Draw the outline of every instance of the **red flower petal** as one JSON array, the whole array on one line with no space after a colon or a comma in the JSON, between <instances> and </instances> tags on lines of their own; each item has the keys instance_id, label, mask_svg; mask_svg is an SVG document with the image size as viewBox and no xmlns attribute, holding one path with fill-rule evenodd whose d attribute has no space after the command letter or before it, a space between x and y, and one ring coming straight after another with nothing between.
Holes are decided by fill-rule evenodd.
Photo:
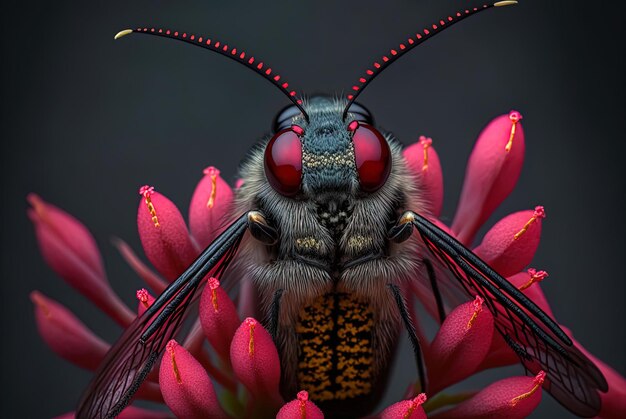
<instances>
[{"instance_id":1,"label":"red flower petal","mask_svg":"<svg viewBox=\"0 0 626 419\"><path fill-rule=\"evenodd\" d=\"M308 393L305 391L300 391L297 395L297 399L287 403L280 410L276 416L276 419L323 419L324 416L321 410L312 402L308 398Z\"/></svg>"},{"instance_id":2,"label":"red flower petal","mask_svg":"<svg viewBox=\"0 0 626 419\"><path fill-rule=\"evenodd\" d=\"M233 193L231 187L221 178L219 170L211 166L204 170L205 175L198 184L194 192L189 209L189 221L191 233L198 244L203 249L210 244L225 227L224 221L224 217L228 212L233 200Z\"/></svg>"},{"instance_id":3,"label":"red flower petal","mask_svg":"<svg viewBox=\"0 0 626 419\"><path fill-rule=\"evenodd\" d=\"M86 227L73 216L51 204L44 201L36 194L28 194L27 199L32 206L38 222L44 223L48 229L53 230L54 235L73 253L84 263L100 277L104 277L105 274L99 250L93 237Z\"/></svg>"},{"instance_id":4,"label":"red flower petal","mask_svg":"<svg viewBox=\"0 0 626 419\"><path fill-rule=\"evenodd\" d=\"M170 340L166 346L166 350L161 361L159 373L159 382L165 402L176 416L182 418L228 418L220 405L212 384L205 370L195 358L174 340Z\"/></svg>"},{"instance_id":5,"label":"red flower petal","mask_svg":"<svg viewBox=\"0 0 626 419\"><path fill-rule=\"evenodd\" d=\"M45 296L37 291L32 291L30 297L35 306L35 318L40 335L46 343L56 354L78 366L92 371L96 369L109 349L109 345L92 332L72 313L61 304Z\"/></svg>"},{"instance_id":6,"label":"red flower petal","mask_svg":"<svg viewBox=\"0 0 626 419\"><path fill-rule=\"evenodd\" d=\"M494 322L491 313L483 307L483 299L479 296L472 302L468 302L457 307L447 316L430 347L427 362L429 375L430 391L434 394L450 385L460 381L475 372L477 368L486 356L490 347L494 329Z\"/></svg>"},{"instance_id":7,"label":"red flower petal","mask_svg":"<svg viewBox=\"0 0 626 419\"><path fill-rule=\"evenodd\" d=\"M280 367L278 353L270 335L259 322L252 318L247 318L238 328L232 341L230 355L234 372L239 379L256 398L267 398L269 402L274 404L278 407L284 403L279 393Z\"/></svg>"},{"instance_id":8,"label":"red flower petal","mask_svg":"<svg viewBox=\"0 0 626 419\"><path fill-rule=\"evenodd\" d=\"M193 245L182 216L175 205L163 195L154 191L153 187L143 186L140 190L141 199L138 210L137 221L140 239L147 257L162 275L171 281L177 278L193 261L198 254Z\"/></svg>"},{"instance_id":9,"label":"red flower petal","mask_svg":"<svg viewBox=\"0 0 626 419\"><path fill-rule=\"evenodd\" d=\"M394 404L385 409L380 415L380 419L395 419L399 418L408 419L426 419L427 417L422 405L422 404L426 402L426 395L422 393L410 400L405 400Z\"/></svg>"},{"instance_id":10,"label":"red flower petal","mask_svg":"<svg viewBox=\"0 0 626 419\"><path fill-rule=\"evenodd\" d=\"M34 226L40 250L47 264L71 286L84 295L102 310L122 326L126 326L134 320L135 315L124 304L112 290L106 278L98 249L93 238L87 229L77 220L67 213L52 205L45 202L36 195L31 194L27 197L33 208L27 212Z\"/></svg>"},{"instance_id":11,"label":"red flower petal","mask_svg":"<svg viewBox=\"0 0 626 419\"><path fill-rule=\"evenodd\" d=\"M545 378L545 373L541 370L536 377L513 377L501 380L486 387L470 399L447 411L432 416L433 419L464 418L470 419L477 418L496 418L519 419L526 418L537 406L542 398L541 386Z\"/></svg>"},{"instance_id":12,"label":"red flower petal","mask_svg":"<svg viewBox=\"0 0 626 419\"><path fill-rule=\"evenodd\" d=\"M424 136L420 136L419 141L411 145L404 150L403 154L408 164L410 171L416 176L419 181L420 191L423 191L423 198L431 214L437 217L441 214L443 203L443 175L439 159L435 150L432 146L432 139Z\"/></svg>"},{"instance_id":13,"label":"red flower petal","mask_svg":"<svg viewBox=\"0 0 626 419\"><path fill-rule=\"evenodd\" d=\"M504 218L494 225L485 236L482 243L473 251L502 276L510 276L520 271L530 263L538 247L541 234L541 224L545 214L543 207L537 206L534 211L528 210L515 213Z\"/></svg>"},{"instance_id":14,"label":"red flower petal","mask_svg":"<svg viewBox=\"0 0 626 419\"><path fill-rule=\"evenodd\" d=\"M221 288L218 280L214 278L210 278L207 285L204 289L201 298L199 312L200 310L200 319L204 333L212 346L219 355L221 359L229 363L230 355L230 344L240 323L240 320L234 304L225 291Z\"/></svg>"},{"instance_id":15,"label":"red flower petal","mask_svg":"<svg viewBox=\"0 0 626 419\"><path fill-rule=\"evenodd\" d=\"M512 111L507 115L502 115L493 119L481 133L469 159L459 205L451 228L456 234L460 241L467 245L471 243L476 232L498 206L509 194L513 189L520 175L525 153L524 133L520 121L522 117L518 112Z\"/></svg>"}]
</instances>

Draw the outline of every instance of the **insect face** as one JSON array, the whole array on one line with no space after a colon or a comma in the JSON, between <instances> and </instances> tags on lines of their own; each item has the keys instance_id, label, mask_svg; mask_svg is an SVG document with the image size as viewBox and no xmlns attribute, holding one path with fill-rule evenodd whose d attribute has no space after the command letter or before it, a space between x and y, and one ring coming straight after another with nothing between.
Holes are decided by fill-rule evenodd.
<instances>
[{"instance_id":1,"label":"insect face","mask_svg":"<svg viewBox=\"0 0 626 419\"><path fill-rule=\"evenodd\" d=\"M265 174L271 186L279 193L285 196L294 197L300 193L300 198L316 199L327 194L346 195L370 194L381 188L385 183L391 170L391 152L386 139L371 123L372 119L368 111L357 103L352 106L346 118L342 117L343 103L326 97L317 96L308 101L306 105L309 120L305 121L301 113L295 108L287 109L280 113L274 125L280 129L267 144L265 152Z\"/></svg>"}]
</instances>

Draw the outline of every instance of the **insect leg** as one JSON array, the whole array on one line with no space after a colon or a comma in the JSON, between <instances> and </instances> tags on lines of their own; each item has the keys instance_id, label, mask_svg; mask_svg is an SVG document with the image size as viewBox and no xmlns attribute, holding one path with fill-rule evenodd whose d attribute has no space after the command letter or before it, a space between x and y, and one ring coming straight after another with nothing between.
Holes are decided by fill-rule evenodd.
<instances>
[{"instance_id":1,"label":"insect leg","mask_svg":"<svg viewBox=\"0 0 626 419\"><path fill-rule=\"evenodd\" d=\"M409 315L405 300L400 291L399 287L394 284L387 284L388 287L392 293L396 302L401 318L408 333L409 339L411 342L417 366L420 383L422 388L421 391L426 392L427 390L427 383L425 371L424 362L419 339L417 336L415 329Z\"/></svg>"},{"instance_id":2,"label":"insect leg","mask_svg":"<svg viewBox=\"0 0 626 419\"><path fill-rule=\"evenodd\" d=\"M423 259L423 263L426 268L437 307L439 318L440 324L444 322L446 315L445 309L443 305L442 297L438 285L436 275L432 262L428 259Z\"/></svg>"},{"instance_id":3,"label":"insect leg","mask_svg":"<svg viewBox=\"0 0 626 419\"><path fill-rule=\"evenodd\" d=\"M399 243L403 242L410 238L413 232L413 219L408 212L403 214L394 226L388 231L387 236L390 240ZM446 315L441 296L437 282L436 275L433 265L429 259L423 259L423 262L426 268L437 307L440 324L445 320Z\"/></svg>"},{"instance_id":4,"label":"insect leg","mask_svg":"<svg viewBox=\"0 0 626 419\"><path fill-rule=\"evenodd\" d=\"M284 291L283 289L279 289L275 291L270 308L268 326L269 332L275 342L278 329L278 321L280 310L280 301Z\"/></svg>"}]
</instances>

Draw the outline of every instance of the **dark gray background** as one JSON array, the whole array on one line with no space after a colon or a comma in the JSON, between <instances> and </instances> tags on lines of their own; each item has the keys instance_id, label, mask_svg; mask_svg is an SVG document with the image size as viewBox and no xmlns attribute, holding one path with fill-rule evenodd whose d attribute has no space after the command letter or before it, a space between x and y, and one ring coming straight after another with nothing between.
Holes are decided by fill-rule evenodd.
<instances>
[{"instance_id":1,"label":"dark gray background","mask_svg":"<svg viewBox=\"0 0 626 419\"><path fill-rule=\"evenodd\" d=\"M350 87L370 62L422 26L469 4L449 0L309 2L206 1L10 2L2 11L2 179L1 194L2 250L1 299L2 337L2 417L47 417L71 410L91 375L55 357L37 335L28 294L34 288L63 302L107 340L119 334L117 327L61 281L42 263L27 216L25 195L32 190L75 215L91 229L102 249L108 274L115 289L134 307L134 291L142 285L108 242L112 235L121 236L139 250L135 224L138 186L150 182L186 211L190 196L206 165L217 164L226 178L233 181L238 162L255 140L267 132L275 112L288 103L276 89L248 70L224 58L179 43L136 36L114 42L113 34L127 26L155 25L212 35L260 56L303 92L339 92ZM514 108L523 112L527 144L526 162L518 187L490 222L510 212L543 204L547 211L541 245L533 264L551 273L544 286L559 322L571 327L587 348L621 372L625 373L624 204L624 27L618 2L524 1L519 6L485 12L440 35L397 63L375 81L361 97L383 127L392 131L408 144L422 134L432 136L443 163L446 189L445 216L453 217L467 158L478 132L490 118ZM412 362L406 358L388 402L398 400L407 377L414 374ZM556 403L546 395L536 417L566 416Z\"/></svg>"}]
</instances>

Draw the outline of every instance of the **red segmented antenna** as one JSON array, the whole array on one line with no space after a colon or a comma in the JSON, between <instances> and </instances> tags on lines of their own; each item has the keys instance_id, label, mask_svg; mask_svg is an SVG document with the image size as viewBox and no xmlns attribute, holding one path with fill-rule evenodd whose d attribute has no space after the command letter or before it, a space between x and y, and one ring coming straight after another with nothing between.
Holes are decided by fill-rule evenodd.
<instances>
[{"instance_id":1,"label":"red segmented antenna","mask_svg":"<svg viewBox=\"0 0 626 419\"><path fill-rule=\"evenodd\" d=\"M481 6L463 10L450 15L425 28L414 36L409 37L406 43L401 43L397 49L391 49L389 53L381 57L379 61L374 62L372 67L367 69L364 76L360 77L358 83L351 87L351 93L347 95L348 102L343 113L343 117L345 120L349 108L356 98L370 82L386 68L409 51L447 28L468 17L489 8L517 4L517 1L500 1L493 4L485 4Z\"/></svg>"},{"instance_id":2,"label":"red segmented antenna","mask_svg":"<svg viewBox=\"0 0 626 419\"><path fill-rule=\"evenodd\" d=\"M118 39L126 35L133 33L138 33L163 37L181 41L204 48L222 55L234 60L259 74L269 81L285 94L302 113L307 123L310 119L302 106L302 100L297 95L296 90L289 90L289 84L281 79L280 75L276 73L262 61L258 60L253 56L247 53L220 41L204 36L200 36L172 30L150 28L144 27L142 28L122 30L115 35L114 39Z\"/></svg>"}]
</instances>

